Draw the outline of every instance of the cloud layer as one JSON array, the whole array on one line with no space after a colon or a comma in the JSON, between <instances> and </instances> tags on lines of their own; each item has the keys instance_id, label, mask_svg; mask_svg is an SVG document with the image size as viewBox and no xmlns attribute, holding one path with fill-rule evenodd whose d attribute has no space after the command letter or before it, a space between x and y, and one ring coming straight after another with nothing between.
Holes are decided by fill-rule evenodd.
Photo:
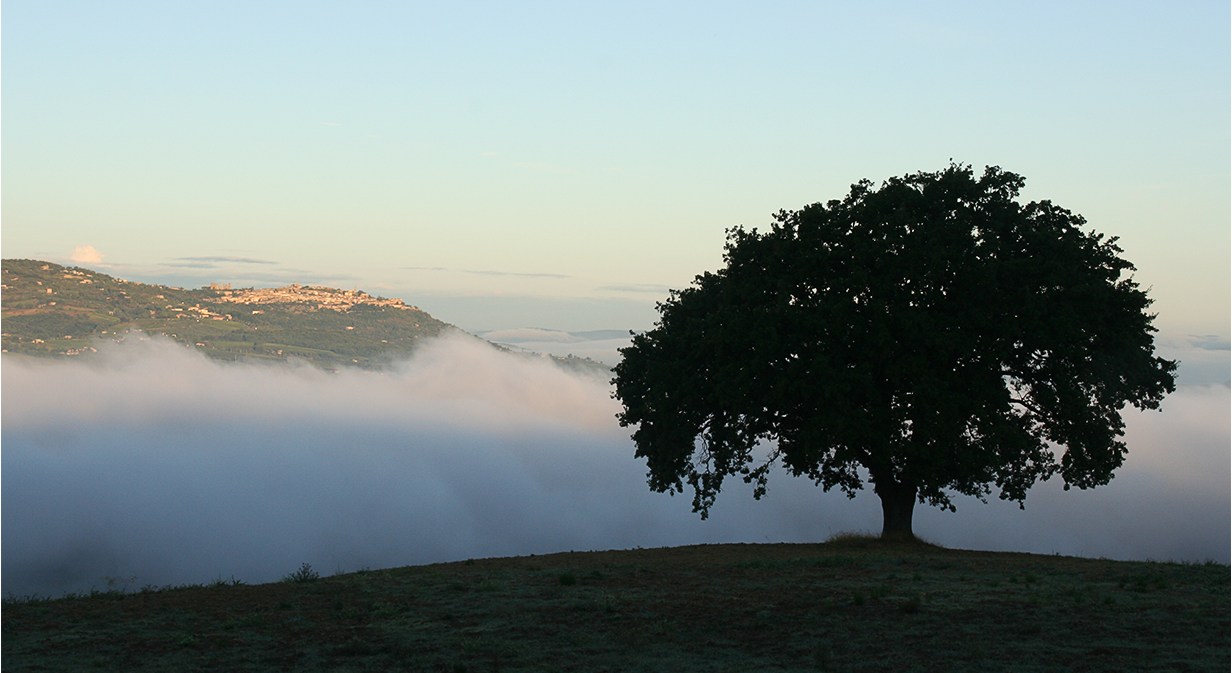
<instances>
[{"instance_id":1,"label":"cloud layer","mask_svg":"<svg viewBox=\"0 0 1232 673\"><path fill-rule=\"evenodd\" d=\"M544 361L508 356L471 339L441 339L392 372L324 372L300 366L240 366L214 363L176 345L155 340L109 347L94 361L33 361L6 356L3 365L3 591L6 595L53 594L105 585L109 577L131 587L236 578L251 582L276 580L305 562L326 573L475 557L708 542L818 541L840 531L879 529L880 511L871 491L851 501L780 474L766 499L754 502L741 482L731 483L705 523L690 512L688 498L651 493L605 382L572 376ZM1005 503L961 502L957 515L917 509L916 532L948 546L1129 558L1229 560L1229 396L1227 387L1185 387L1165 402L1165 412L1128 415L1130 460L1110 486L1090 492L1061 492L1059 485L1043 484L1032 493L1025 512Z\"/></svg>"},{"instance_id":2,"label":"cloud layer","mask_svg":"<svg viewBox=\"0 0 1232 673\"><path fill-rule=\"evenodd\" d=\"M98 264L103 262L103 255L91 245L80 245L75 247L70 257L71 261L78 264Z\"/></svg>"}]
</instances>

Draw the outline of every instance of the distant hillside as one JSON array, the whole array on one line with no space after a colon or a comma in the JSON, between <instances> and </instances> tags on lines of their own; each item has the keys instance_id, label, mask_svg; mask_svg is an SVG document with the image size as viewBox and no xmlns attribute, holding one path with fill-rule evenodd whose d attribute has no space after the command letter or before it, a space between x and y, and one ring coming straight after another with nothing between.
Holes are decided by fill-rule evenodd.
<instances>
[{"instance_id":1,"label":"distant hillside","mask_svg":"<svg viewBox=\"0 0 1232 673\"><path fill-rule=\"evenodd\" d=\"M5 352L44 356L80 356L92 354L102 340L121 341L136 334L161 334L214 358L235 361L265 361L298 358L328 368L347 366L377 368L409 354L423 339L461 330L399 300L376 297L360 291L296 285L269 289L216 287L187 289L127 281L87 269L34 260L5 259L0 287L0 346ZM554 358L560 365L585 371L600 367L584 359Z\"/></svg>"}]
</instances>

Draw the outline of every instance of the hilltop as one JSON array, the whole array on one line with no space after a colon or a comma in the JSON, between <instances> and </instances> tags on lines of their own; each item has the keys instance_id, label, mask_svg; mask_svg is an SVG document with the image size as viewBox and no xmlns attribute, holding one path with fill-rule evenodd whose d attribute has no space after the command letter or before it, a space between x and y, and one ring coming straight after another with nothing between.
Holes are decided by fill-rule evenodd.
<instances>
[{"instance_id":1,"label":"hilltop","mask_svg":"<svg viewBox=\"0 0 1232 673\"><path fill-rule=\"evenodd\" d=\"M47 357L89 356L103 341L121 341L142 334L163 335L215 359L234 361L275 361L296 358L327 368L349 366L377 368L409 355L423 339L463 331L402 300L374 296L362 291L296 284L275 288L233 288L219 284L193 289L132 282L80 267L68 267L40 260L5 259L0 287L3 328L0 345L4 352ZM552 360L571 369L604 373L607 368L583 358L557 357Z\"/></svg>"},{"instance_id":2,"label":"hilltop","mask_svg":"<svg viewBox=\"0 0 1232 673\"><path fill-rule=\"evenodd\" d=\"M951 550L925 545L847 538L824 544L718 545L477 560L321 577L308 565L291 571L281 583L249 586L219 578L213 585L126 593L112 589L74 598L8 600L3 609L4 670L255 671L403 670L408 671L1033 671L1227 671L1229 646L1228 566L1132 562Z\"/></svg>"}]
</instances>

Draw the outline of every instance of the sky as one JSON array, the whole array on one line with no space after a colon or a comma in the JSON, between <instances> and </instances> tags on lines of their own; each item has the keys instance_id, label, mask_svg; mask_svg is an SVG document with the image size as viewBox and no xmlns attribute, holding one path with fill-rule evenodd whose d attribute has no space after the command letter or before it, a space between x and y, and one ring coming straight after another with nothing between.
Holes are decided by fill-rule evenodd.
<instances>
[{"instance_id":1,"label":"sky","mask_svg":"<svg viewBox=\"0 0 1232 673\"><path fill-rule=\"evenodd\" d=\"M768 226L773 212L843 196L853 182L944 168L951 161L1000 167L1027 177L1026 199L1049 199L1085 216L1093 229L1116 236L1156 301L1162 338L1227 343L1229 334L1229 5L1221 0L1183 2L586 2L218 1L214 2L10 0L3 3L0 253L80 265L129 279L194 287L217 281L246 286L316 283L399 297L469 331L536 327L566 330L647 329L667 292L720 265L725 228Z\"/></svg>"},{"instance_id":2,"label":"sky","mask_svg":"<svg viewBox=\"0 0 1232 673\"><path fill-rule=\"evenodd\" d=\"M877 533L881 524L880 502L868 488L852 500L777 470L770 477L768 494L757 502L750 486L730 478L705 522L690 511L691 492L670 497L647 489L644 461L634 459L628 432L613 420L619 407L603 378L577 376L545 361L499 351L469 337L434 340L391 371L344 370L333 374L309 366L221 364L164 339L105 344L99 357L90 361L4 358L1 593L6 597L238 580L250 583L275 581L307 562L321 574L485 557L709 543L818 542L843 533ZM1088 491L1064 491L1055 479L1032 488L1021 511L1015 503L956 498L956 513L917 505L913 530L924 539L946 547L1139 560L1229 563L1229 387L1184 386L1165 401L1165 412L1127 412L1129 456L1110 484Z\"/></svg>"},{"instance_id":3,"label":"sky","mask_svg":"<svg viewBox=\"0 0 1232 673\"><path fill-rule=\"evenodd\" d=\"M1084 216L1092 229L1116 237L1154 303L1159 354L1181 360L1180 386L1157 413L1126 412L1128 461L1111 484L1086 493L1039 485L1022 511L1012 504L960 501L958 514L918 509L915 531L945 546L1141 559L1228 560L1232 162L1229 4L1223 0L1175 2L537 2L5 0L0 8L0 255L79 265L126 279L183 286L321 284L402 299L464 329L529 350L613 358L622 331L649 329L667 292L720 267L726 228L769 226L772 213L844 196L853 182L943 169L951 162L999 166L1027 178L1024 200L1048 199ZM708 522L699 522L684 498L651 493L607 385L448 340L435 343L394 373L323 373L308 368L226 366L156 340L115 347L92 362L3 361L3 594L99 587L105 576L141 584L276 579L307 561L323 572L493 555L724 541L810 541L881 525L876 498L847 499L782 475L757 504L738 483L723 492Z\"/></svg>"}]
</instances>

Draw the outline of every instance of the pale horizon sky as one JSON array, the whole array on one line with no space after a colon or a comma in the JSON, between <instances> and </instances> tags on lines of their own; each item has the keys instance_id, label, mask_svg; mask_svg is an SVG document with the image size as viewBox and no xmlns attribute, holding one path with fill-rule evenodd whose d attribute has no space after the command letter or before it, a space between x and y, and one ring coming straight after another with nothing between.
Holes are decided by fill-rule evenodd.
<instances>
[{"instance_id":1,"label":"pale horizon sky","mask_svg":"<svg viewBox=\"0 0 1232 673\"><path fill-rule=\"evenodd\" d=\"M951 160L1024 174L1027 200L1049 199L1086 217L1092 229L1117 237L1155 301L1161 340L1194 341L1226 358L1229 330L1230 172L1229 6L1227 2L704 2L214 2L7 0L2 7L2 255L79 264L125 278L195 287L215 281L244 285L327 284L398 297L471 331L508 328L647 329L656 318L654 303L702 272L719 268L725 228L767 226L772 212L843 196L852 182L943 168Z\"/></svg>"}]
</instances>

